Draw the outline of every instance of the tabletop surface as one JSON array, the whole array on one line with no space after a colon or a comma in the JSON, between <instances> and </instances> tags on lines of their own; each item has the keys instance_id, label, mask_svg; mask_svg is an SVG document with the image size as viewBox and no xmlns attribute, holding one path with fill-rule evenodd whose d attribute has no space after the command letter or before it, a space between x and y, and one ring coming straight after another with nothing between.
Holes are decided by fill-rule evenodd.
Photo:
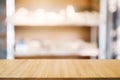
<instances>
[{"instance_id":1,"label":"tabletop surface","mask_svg":"<svg viewBox=\"0 0 120 80\"><path fill-rule=\"evenodd\" d=\"M120 78L120 61L118 60L88 60L70 59L43 59L39 60L39 59L37 60L0 60L0 78L19 78L17 77L26 78Z\"/></svg>"}]
</instances>

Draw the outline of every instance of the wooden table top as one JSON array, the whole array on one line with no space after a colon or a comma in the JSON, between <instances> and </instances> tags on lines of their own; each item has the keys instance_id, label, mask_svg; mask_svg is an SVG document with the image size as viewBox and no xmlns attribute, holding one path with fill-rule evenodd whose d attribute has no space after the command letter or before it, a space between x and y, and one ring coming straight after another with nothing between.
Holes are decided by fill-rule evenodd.
<instances>
[{"instance_id":1,"label":"wooden table top","mask_svg":"<svg viewBox=\"0 0 120 80\"><path fill-rule=\"evenodd\" d=\"M120 78L120 61L118 60L88 60L70 59L43 59L39 60L39 59L37 60L0 60L0 78L32 78Z\"/></svg>"}]
</instances>

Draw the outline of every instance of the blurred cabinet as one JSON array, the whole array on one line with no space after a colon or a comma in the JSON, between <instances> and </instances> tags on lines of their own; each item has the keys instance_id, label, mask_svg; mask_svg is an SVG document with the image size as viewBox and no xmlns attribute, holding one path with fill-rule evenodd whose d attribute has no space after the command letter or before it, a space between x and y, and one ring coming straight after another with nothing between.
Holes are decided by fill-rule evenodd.
<instances>
[{"instance_id":1,"label":"blurred cabinet","mask_svg":"<svg viewBox=\"0 0 120 80\"><path fill-rule=\"evenodd\" d=\"M6 22L5 24L6 12L6 0L0 0L0 59L5 59L7 54L6 51L6 24L5 26Z\"/></svg>"}]
</instances>

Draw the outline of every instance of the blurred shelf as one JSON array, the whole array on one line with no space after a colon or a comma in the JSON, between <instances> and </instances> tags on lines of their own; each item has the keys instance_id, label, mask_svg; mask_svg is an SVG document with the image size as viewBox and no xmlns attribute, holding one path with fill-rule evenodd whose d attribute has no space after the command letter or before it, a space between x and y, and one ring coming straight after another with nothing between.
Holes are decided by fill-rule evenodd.
<instances>
[{"instance_id":1,"label":"blurred shelf","mask_svg":"<svg viewBox=\"0 0 120 80\"><path fill-rule=\"evenodd\" d=\"M54 25L50 24L46 25L48 24L42 25L38 24L40 25L35 25L23 24L15 24L15 27L64 27L62 26L69 27L98 27L100 25L93 25L81 24L52 24Z\"/></svg>"},{"instance_id":2,"label":"blurred shelf","mask_svg":"<svg viewBox=\"0 0 120 80\"><path fill-rule=\"evenodd\" d=\"M58 28L62 27L60 28L65 27L69 27L67 28L71 27L75 28L75 27L79 28L78 27L88 28L86 27L93 28L100 28L98 26L94 26L84 25L15 25L15 28Z\"/></svg>"},{"instance_id":3,"label":"blurred shelf","mask_svg":"<svg viewBox=\"0 0 120 80\"><path fill-rule=\"evenodd\" d=\"M93 57L97 57L99 53L100 52L92 52L94 53L90 52L88 53L87 51L87 53L84 51L80 52L82 51L79 52L75 51L76 52L71 51L65 52L59 51L61 52L56 51L58 52L48 52L50 51L43 52L39 51L35 52L37 51L33 52L27 51L29 52L18 52L20 53L16 52L15 51L15 56L18 57L26 57L39 56L80 56L87 57L85 56ZM83 52L84 52L84 53L83 54Z\"/></svg>"},{"instance_id":4,"label":"blurred shelf","mask_svg":"<svg viewBox=\"0 0 120 80\"><path fill-rule=\"evenodd\" d=\"M23 57L19 56L15 56L15 59L90 59L90 56L78 56L74 55L66 56L55 56L51 55L53 56L48 55L46 56L21 56Z\"/></svg>"}]
</instances>

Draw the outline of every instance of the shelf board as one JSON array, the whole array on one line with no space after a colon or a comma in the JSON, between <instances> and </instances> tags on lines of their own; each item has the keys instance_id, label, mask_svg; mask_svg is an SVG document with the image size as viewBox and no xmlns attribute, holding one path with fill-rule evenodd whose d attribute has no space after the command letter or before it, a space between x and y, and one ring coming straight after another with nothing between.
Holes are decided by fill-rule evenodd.
<instances>
[{"instance_id":1,"label":"shelf board","mask_svg":"<svg viewBox=\"0 0 120 80\"><path fill-rule=\"evenodd\" d=\"M90 59L90 56L78 56L74 55L68 56L53 56L47 55L49 56L15 56L15 59Z\"/></svg>"},{"instance_id":2,"label":"shelf board","mask_svg":"<svg viewBox=\"0 0 120 80\"><path fill-rule=\"evenodd\" d=\"M76 24L61 24L49 25L33 25L23 24L19 25L21 24L17 25L13 25L16 27L100 27L97 25L84 25L80 24L82 25Z\"/></svg>"},{"instance_id":3,"label":"shelf board","mask_svg":"<svg viewBox=\"0 0 120 80\"><path fill-rule=\"evenodd\" d=\"M68 53L64 54L65 55L58 53L57 55L57 51L55 55L55 52L53 55L51 52L47 52L43 54L42 52L36 52L30 53L32 52L27 52L22 55L19 55L15 50L15 56L18 57L25 57L26 55L26 57L39 56L83 56L83 57L87 56L91 56L95 57L98 56L99 53L93 54L83 54L82 52L82 54L78 52L71 52L69 55ZM47 53L51 53L52 54L47 54ZM29 53L31 54L26 54ZM21 51L21 53L22 53L22 52ZM62 52L61 51L61 53L62 53ZM35 53L36 53L36 54L35 55ZM42 53L42 54L41 55L41 53Z\"/></svg>"}]
</instances>

